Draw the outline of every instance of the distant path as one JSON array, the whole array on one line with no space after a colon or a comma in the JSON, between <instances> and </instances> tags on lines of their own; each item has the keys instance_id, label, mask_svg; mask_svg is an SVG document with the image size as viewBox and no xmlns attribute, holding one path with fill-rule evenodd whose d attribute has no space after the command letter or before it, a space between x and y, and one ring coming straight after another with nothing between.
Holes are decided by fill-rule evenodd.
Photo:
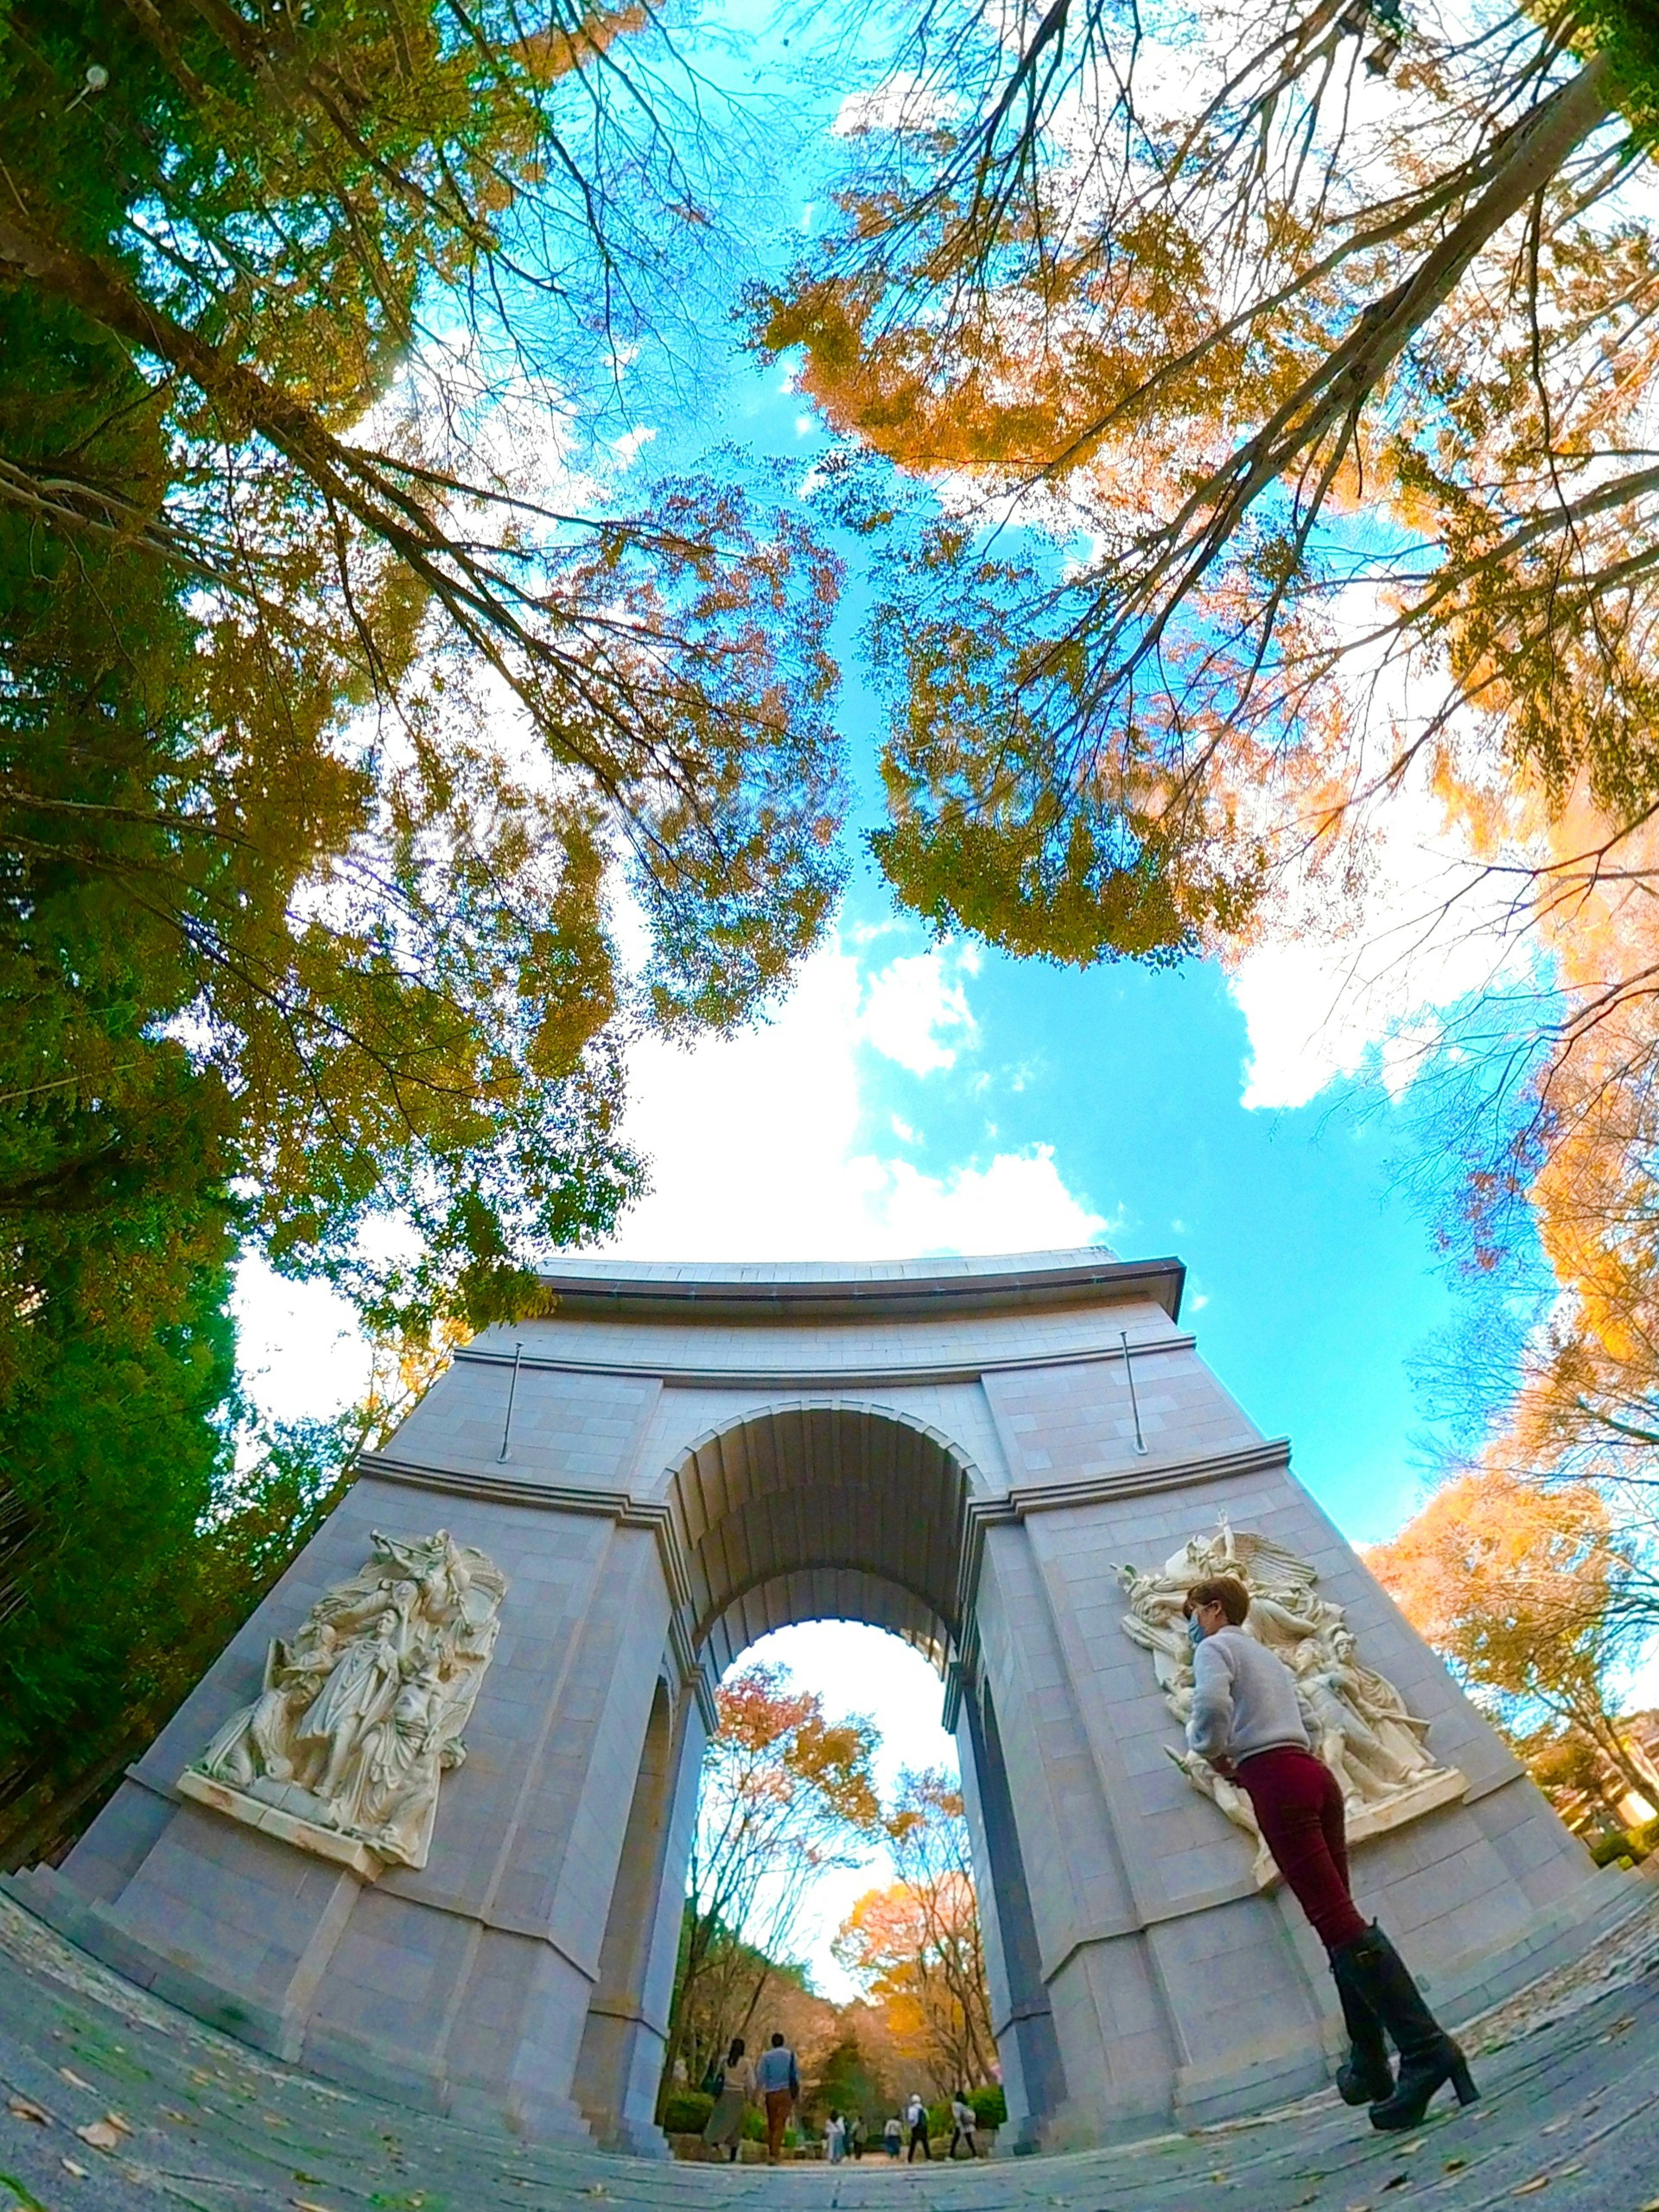
<instances>
[{"instance_id":1,"label":"distant path","mask_svg":"<svg viewBox=\"0 0 1659 2212\"><path fill-rule=\"evenodd\" d=\"M1659 2203L1659 1908L1589 1958L1486 2017L1469 2037L1486 2097L1467 2114L1443 2100L1422 2130L1403 2140L1379 2136L1330 2094L1261 2119L1107 2150L978 2164L893 2166L883 2156L832 2168L676 2166L534 2147L339 2090L262 2057L132 1988L0 1899L0 2212L539 2212L539 2208L685 2212L781 2205L789 2212L847 2212L899 2203L930 2212L1401 2212L1421 2198L1442 2212L1538 2206L1540 2212L1634 2212ZM113 2111L131 2128L110 2153L87 2146L72 2131ZM15 2100L48 2113L46 2125L9 2110Z\"/></svg>"}]
</instances>

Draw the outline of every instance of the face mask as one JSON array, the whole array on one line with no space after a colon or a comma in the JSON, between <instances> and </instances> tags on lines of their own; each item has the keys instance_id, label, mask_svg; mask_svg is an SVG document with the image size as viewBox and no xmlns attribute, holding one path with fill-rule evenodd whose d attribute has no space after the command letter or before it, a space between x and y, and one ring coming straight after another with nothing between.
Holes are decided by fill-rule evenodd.
<instances>
[{"instance_id":1,"label":"face mask","mask_svg":"<svg viewBox=\"0 0 1659 2212\"><path fill-rule=\"evenodd\" d=\"M1195 1613L1188 1618L1187 1623L1187 1633L1189 1644L1195 1650L1204 1640L1204 1632Z\"/></svg>"}]
</instances>

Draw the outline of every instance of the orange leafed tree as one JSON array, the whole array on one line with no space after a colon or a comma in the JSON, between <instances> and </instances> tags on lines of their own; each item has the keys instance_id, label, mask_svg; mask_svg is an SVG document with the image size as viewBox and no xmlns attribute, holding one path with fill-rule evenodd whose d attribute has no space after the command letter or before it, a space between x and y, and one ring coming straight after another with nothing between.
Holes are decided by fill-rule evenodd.
<instances>
[{"instance_id":1,"label":"orange leafed tree","mask_svg":"<svg viewBox=\"0 0 1659 2212\"><path fill-rule=\"evenodd\" d=\"M994 14L945 0L909 37L868 40L874 98L848 115L841 210L790 278L755 300L760 342L795 354L801 381L843 441L838 473L852 516L874 536L902 517L872 632L891 705L884 771L890 821L872 842L899 897L939 926L969 928L1013 951L1075 961L1237 952L1269 928L1355 942L1364 886L1392 829L1440 805L1462 830L1468 871L1401 936L1404 959L1426 930L1555 933L1596 884L1659 880L1641 839L1658 805L1659 475L1646 427L1659 358L1659 229L1638 194L1656 88L1610 6L1512 14L1501 37L1470 38L1463 19L1333 0L1146 7L1127 0L1017 0ZM1607 975L1614 994L1640 997L1650 964L1642 951ZM1485 1064L1500 1091L1513 1065L1501 1048Z\"/></svg>"},{"instance_id":2,"label":"orange leafed tree","mask_svg":"<svg viewBox=\"0 0 1659 2212\"><path fill-rule=\"evenodd\" d=\"M960 1786L939 1769L903 1774L897 1808L889 1822L890 1846L900 1881L860 1898L836 1939L836 1955L882 2011L896 2051L921 2066L940 2095L992 2081L996 2074L980 1921Z\"/></svg>"},{"instance_id":3,"label":"orange leafed tree","mask_svg":"<svg viewBox=\"0 0 1659 2212\"><path fill-rule=\"evenodd\" d=\"M1591 1483L1571 1482L1547 1488L1487 1464L1442 1487L1395 1538L1367 1552L1367 1563L1420 1632L1446 1658L1473 1693L1518 1734L1535 1730L1540 1723L1587 1737L1632 1789L1659 1807L1659 1772L1622 1731L1611 1704L1618 1668L1646 1631L1647 1578L1619 1547L1607 1502Z\"/></svg>"}]
</instances>

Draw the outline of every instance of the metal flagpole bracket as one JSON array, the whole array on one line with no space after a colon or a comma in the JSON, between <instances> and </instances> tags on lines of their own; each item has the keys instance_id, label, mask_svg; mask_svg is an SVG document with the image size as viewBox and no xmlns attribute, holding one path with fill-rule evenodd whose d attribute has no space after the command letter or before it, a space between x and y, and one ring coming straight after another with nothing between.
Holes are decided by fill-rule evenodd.
<instances>
[{"instance_id":1,"label":"metal flagpole bracket","mask_svg":"<svg viewBox=\"0 0 1659 2212\"><path fill-rule=\"evenodd\" d=\"M1131 1352L1126 1331L1119 1331L1125 1364L1125 1370L1130 1397L1134 1431L1134 1448L1137 1454L1146 1455L1148 1449L1142 1431L1133 1376Z\"/></svg>"},{"instance_id":2,"label":"metal flagpole bracket","mask_svg":"<svg viewBox=\"0 0 1659 2212\"><path fill-rule=\"evenodd\" d=\"M498 1455L498 1461L504 1462L508 1459L510 1432L523 1346L520 1340L515 1346L515 1353L511 1373L501 1449Z\"/></svg>"}]
</instances>

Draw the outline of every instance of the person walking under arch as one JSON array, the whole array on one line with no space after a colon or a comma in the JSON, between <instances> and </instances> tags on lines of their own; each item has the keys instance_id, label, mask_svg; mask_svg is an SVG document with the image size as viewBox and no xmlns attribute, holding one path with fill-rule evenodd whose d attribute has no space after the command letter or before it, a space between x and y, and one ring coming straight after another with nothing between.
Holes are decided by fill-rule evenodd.
<instances>
[{"instance_id":1,"label":"person walking under arch","mask_svg":"<svg viewBox=\"0 0 1659 2212\"><path fill-rule=\"evenodd\" d=\"M884 2124L883 2130L883 2138L889 2159L896 2161L900 2156L903 2134L903 2124L896 2113L890 2116Z\"/></svg>"},{"instance_id":2,"label":"person walking under arch","mask_svg":"<svg viewBox=\"0 0 1659 2212\"><path fill-rule=\"evenodd\" d=\"M951 2100L952 2132L948 2156L954 2160L959 2140L965 2142L970 2159L976 2159L978 2155L975 2130L977 2116L963 2091L958 2090Z\"/></svg>"},{"instance_id":3,"label":"person walking under arch","mask_svg":"<svg viewBox=\"0 0 1659 2212\"><path fill-rule=\"evenodd\" d=\"M736 2162L739 2154L740 2130L744 2114L755 2095L754 2069L745 2057L746 2043L742 2036L732 2037L720 2075L714 2105L704 2130L704 2143L714 2148L728 2148L730 2162Z\"/></svg>"},{"instance_id":4,"label":"person walking under arch","mask_svg":"<svg viewBox=\"0 0 1659 2212\"><path fill-rule=\"evenodd\" d=\"M1449 2081L1462 2105L1479 2095L1462 2050L1435 2019L1408 1970L1380 1927L1360 1917L1349 1887L1342 1795L1334 1776L1311 1753L1292 1674L1281 1660L1243 1628L1251 1601L1242 1581L1224 1574L1192 1585L1182 1605L1194 1650L1194 1695L1187 1731L1189 1747L1223 1776L1235 1778L1250 1800L1264 1844L1327 1950L1351 2042L1351 2056L1336 2077L1340 2094L1349 2105L1370 2102L1372 2126L1385 2130L1415 2129L1437 2092ZM1384 2029L1401 2055L1397 2082L1389 2061Z\"/></svg>"},{"instance_id":5,"label":"person walking under arch","mask_svg":"<svg viewBox=\"0 0 1659 2212\"><path fill-rule=\"evenodd\" d=\"M906 2116L909 2130L908 2148L906 2157L906 2163L913 2162L919 2144L925 2160L931 2160L927 2111L919 2094L913 2092L907 2105Z\"/></svg>"},{"instance_id":6,"label":"person walking under arch","mask_svg":"<svg viewBox=\"0 0 1659 2212\"><path fill-rule=\"evenodd\" d=\"M758 2061L755 2069L756 2084L763 2101L766 2122L769 2164L781 2163L783 2135L799 2091L799 2079L795 2054L787 2046L782 2032L774 2032L769 2046Z\"/></svg>"}]
</instances>

